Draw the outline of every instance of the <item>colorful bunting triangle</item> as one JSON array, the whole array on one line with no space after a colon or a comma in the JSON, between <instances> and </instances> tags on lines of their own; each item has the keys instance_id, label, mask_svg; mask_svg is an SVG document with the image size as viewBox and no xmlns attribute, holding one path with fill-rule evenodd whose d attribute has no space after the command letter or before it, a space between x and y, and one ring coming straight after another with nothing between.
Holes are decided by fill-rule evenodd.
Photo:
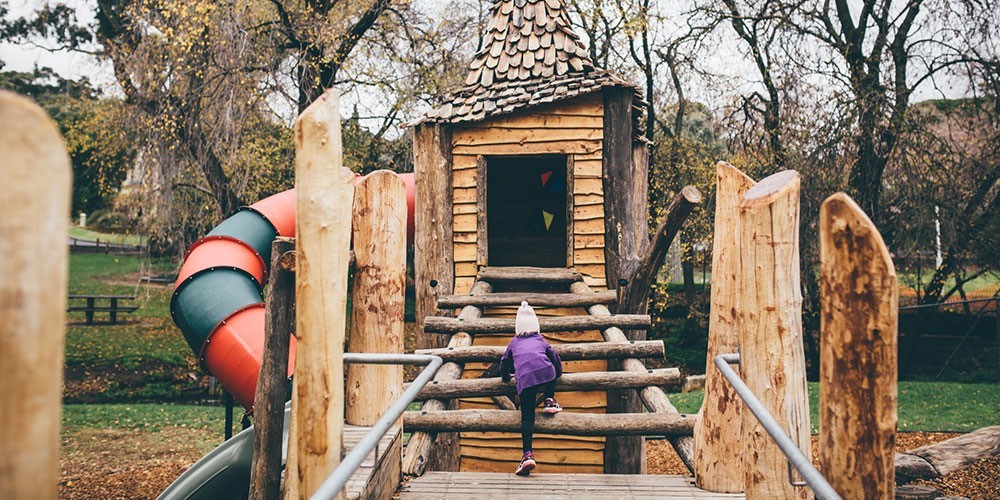
<instances>
[{"instance_id":1,"label":"colorful bunting triangle","mask_svg":"<svg viewBox=\"0 0 1000 500\"><path fill-rule=\"evenodd\" d=\"M548 189L549 192L562 192L565 188L565 183L562 178L556 177L551 184Z\"/></svg>"},{"instance_id":2,"label":"colorful bunting triangle","mask_svg":"<svg viewBox=\"0 0 1000 500\"><path fill-rule=\"evenodd\" d=\"M554 219L554 214L548 212L543 210L542 212L545 224L546 231L550 230L552 223Z\"/></svg>"},{"instance_id":3,"label":"colorful bunting triangle","mask_svg":"<svg viewBox=\"0 0 1000 500\"><path fill-rule=\"evenodd\" d=\"M542 186L544 187L553 173L552 171L550 171L540 174Z\"/></svg>"}]
</instances>

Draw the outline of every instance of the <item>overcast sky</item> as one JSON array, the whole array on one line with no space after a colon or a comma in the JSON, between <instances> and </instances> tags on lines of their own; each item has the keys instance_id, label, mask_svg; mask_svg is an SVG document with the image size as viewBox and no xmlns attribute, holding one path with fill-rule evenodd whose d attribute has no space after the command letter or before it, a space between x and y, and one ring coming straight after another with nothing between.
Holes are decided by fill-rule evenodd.
<instances>
[{"instance_id":1,"label":"overcast sky","mask_svg":"<svg viewBox=\"0 0 1000 500\"><path fill-rule=\"evenodd\" d=\"M96 86L111 94L118 94L118 90L110 63L100 62L95 58L84 54L63 51L53 52L35 46L0 43L0 57L6 64L5 70L30 71L34 66L50 67L65 78L75 79L85 75ZM722 40L706 63L713 73L721 75L723 80L730 83L724 88L707 89L687 88L688 98L718 105L734 92L747 90L757 79L756 68L741 55L734 40ZM58 2L19 0L7 0L10 11L9 17L21 17L49 3L64 3L76 8L78 20L83 23L92 23L94 18L93 3L85 0L65 0ZM961 97L967 93L962 82L939 78L937 87L930 81L913 94L913 101L946 97ZM361 100L361 114L381 114L375 109L368 109L370 104L381 100L348 95L342 101L344 113L348 115ZM419 0L432 14L440 0Z\"/></svg>"}]
</instances>

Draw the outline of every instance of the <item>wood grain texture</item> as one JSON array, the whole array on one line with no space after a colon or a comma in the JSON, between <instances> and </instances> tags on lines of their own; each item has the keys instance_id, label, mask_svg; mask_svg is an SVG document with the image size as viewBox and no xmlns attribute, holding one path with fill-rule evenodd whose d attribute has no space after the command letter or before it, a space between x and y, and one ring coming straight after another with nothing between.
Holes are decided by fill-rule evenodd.
<instances>
[{"instance_id":1,"label":"wood grain texture","mask_svg":"<svg viewBox=\"0 0 1000 500\"><path fill-rule=\"evenodd\" d=\"M919 479L934 479L966 467L987 458L1000 456L1000 426L993 426L979 429L975 431L933 444L917 448L895 456L895 483L899 485Z\"/></svg>"},{"instance_id":2,"label":"wood grain texture","mask_svg":"<svg viewBox=\"0 0 1000 500\"><path fill-rule=\"evenodd\" d=\"M393 172L382 170L368 175L356 186L353 219L353 242L355 258L350 330L347 344L350 352L382 353L397 354L403 352L404 297L406 274L406 187L401 178ZM351 425L373 426L402 393L403 367L399 365L375 365L353 364L347 367L346 404L346 422Z\"/></svg>"},{"instance_id":3,"label":"wood grain texture","mask_svg":"<svg viewBox=\"0 0 1000 500\"><path fill-rule=\"evenodd\" d=\"M698 424L695 429L695 453L694 460L696 484L707 491L726 493L742 492L744 480L741 436L743 404L734 390L714 365L713 358L718 355L738 352L739 340L737 326L740 295L742 290L741 276L745 271L740 264L740 246L739 207L744 195L756 182L728 163L718 162L716 179L717 183L712 258L712 280L709 321L709 333L705 377L705 396Z\"/></svg>"},{"instance_id":4,"label":"wood grain texture","mask_svg":"<svg viewBox=\"0 0 1000 500\"><path fill-rule=\"evenodd\" d=\"M553 415L538 415L535 430L540 433L556 433L561 435L600 436L630 435L634 436L653 435L665 435L670 436L691 435L695 418L688 416L664 413L610 414L596 414L563 412ZM453 410L449 411L409 411L403 415L404 428L416 431L491 431L520 432L520 411L484 410Z\"/></svg>"},{"instance_id":5,"label":"wood grain texture","mask_svg":"<svg viewBox=\"0 0 1000 500\"><path fill-rule=\"evenodd\" d=\"M874 224L853 200L844 193L837 193L826 199L820 208L820 292L821 296L820 409L819 464L830 484L843 498L894 498L894 449L897 415L898 288L895 269L883 239Z\"/></svg>"},{"instance_id":6,"label":"wood grain texture","mask_svg":"<svg viewBox=\"0 0 1000 500\"><path fill-rule=\"evenodd\" d=\"M540 332L576 331L583 330L596 330L608 328L614 326L631 329L645 329L650 327L651 321L649 315L631 315L539 317ZM427 317L424 322L424 333L440 333L451 334L459 332L467 332L471 334L493 334L514 333L515 319L497 318L487 318L468 320L462 320L458 318L436 317Z\"/></svg>"},{"instance_id":7,"label":"wood grain texture","mask_svg":"<svg viewBox=\"0 0 1000 500\"><path fill-rule=\"evenodd\" d=\"M664 345L662 341L634 341L629 343L611 343L605 342L573 344L557 344L552 346L564 362L580 360L635 357L633 358L664 358ZM494 362L500 358L506 349L505 345L488 346L477 345L463 348L449 348L418 350L417 354L437 355L448 361L457 361L467 363L471 361L485 361Z\"/></svg>"},{"instance_id":8,"label":"wood grain texture","mask_svg":"<svg viewBox=\"0 0 1000 500\"><path fill-rule=\"evenodd\" d=\"M3 169L6 185L0 220L0 273L0 379L0 391L7 400L0 412L0 497L56 499L58 495L59 469L58 457L67 289L68 248L66 242L66 223L70 208L72 172L65 146L56 126L39 107L26 98L0 90L0 151L4 151Z\"/></svg>"},{"instance_id":9,"label":"wood grain texture","mask_svg":"<svg viewBox=\"0 0 1000 500\"><path fill-rule=\"evenodd\" d=\"M743 495L730 495L707 492L697 489L685 476L647 475L610 475L595 473L581 473L577 471L557 472L554 466L539 467L539 474L512 480L510 473L465 472L461 473L429 473L404 485L401 489L401 500L488 498L492 499L509 498L549 498L561 500L591 498L640 499L661 498L708 499L718 500L743 498Z\"/></svg>"},{"instance_id":10,"label":"wood grain texture","mask_svg":"<svg viewBox=\"0 0 1000 500\"><path fill-rule=\"evenodd\" d=\"M415 191L414 283L415 291L415 316L419 332L424 317L446 315L449 313L435 308L436 296L453 294L455 277L453 248L451 165L452 161L450 129L447 125L431 124L422 124L415 127L413 143L414 154ZM437 336L417 335L416 344L417 348L445 347L447 340ZM475 189L454 190L456 201L475 202ZM466 199L466 194L472 194L471 199Z\"/></svg>"},{"instance_id":11,"label":"wood grain texture","mask_svg":"<svg viewBox=\"0 0 1000 500\"><path fill-rule=\"evenodd\" d=\"M738 318L742 374L747 385L808 457L811 446L801 319L801 292L799 274L799 175L794 171L783 171L764 179L744 193L739 209L741 284ZM808 488L791 486L788 479L787 459L751 413L744 411L742 424L745 492L748 498L807 498L812 495Z\"/></svg>"},{"instance_id":12,"label":"wood grain texture","mask_svg":"<svg viewBox=\"0 0 1000 500\"><path fill-rule=\"evenodd\" d=\"M664 391L656 387L646 387L637 392L640 399L648 411L656 413L679 414ZM687 435L679 437L668 437L669 441L688 469L692 471L693 439ZM620 343L629 341L624 332L618 328L609 328L602 331L603 338L608 342ZM646 367L640 360L633 358L627 358L620 361L621 370L638 372L645 371ZM603 305L594 305L587 309L590 314L599 316L610 315L608 308ZM569 288L572 293L591 293L589 285L582 283L575 283Z\"/></svg>"},{"instance_id":13,"label":"wood grain texture","mask_svg":"<svg viewBox=\"0 0 1000 500\"><path fill-rule=\"evenodd\" d=\"M278 237L272 244L272 259L267 287L268 293L265 309L265 342L254 402L254 442L249 495L252 500L279 498L282 469L283 423L289 373L289 354L292 329L295 320L294 309L295 275L280 265L287 253L294 253L295 244L293 239Z\"/></svg>"},{"instance_id":14,"label":"wood grain texture","mask_svg":"<svg viewBox=\"0 0 1000 500\"><path fill-rule=\"evenodd\" d=\"M675 368L666 368L637 372L605 372L565 373L556 380L555 392L607 390L613 388L622 389L672 385L679 386L681 379L679 370ZM516 392L516 386L513 381L505 383L498 377L446 381L435 381L422 388L416 399L448 399L505 395L513 396Z\"/></svg>"},{"instance_id":15,"label":"wood grain texture","mask_svg":"<svg viewBox=\"0 0 1000 500\"><path fill-rule=\"evenodd\" d=\"M481 307L506 306L518 306L522 301L526 301L534 307L572 307L587 306L599 303L609 304L617 301L617 293L613 290L594 292L589 296L578 294L536 293L496 293L480 295L459 295L443 296L438 298L438 307L444 309L451 309L463 307L467 305L475 305Z\"/></svg>"},{"instance_id":16,"label":"wood grain texture","mask_svg":"<svg viewBox=\"0 0 1000 500\"><path fill-rule=\"evenodd\" d=\"M339 464L341 458L344 405L344 386L343 347L345 338L347 287L354 185L354 174L342 169L342 151L338 92L330 89L305 110L295 123L296 153L296 324L297 346L295 388L292 417L296 422L295 449L297 461L287 475L287 491L299 498L308 498Z\"/></svg>"},{"instance_id":17,"label":"wood grain texture","mask_svg":"<svg viewBox=\"0 0 1000 500\"><path fill-rule=\"evenodd\" d=\"M413 432L407 446L403 459L402 473L409 475L422 475L433 460L439 466L457 468L459 458L457 444L458 436L454 433L437 433ZM462 378L463 364L450 362L443 364L433 379L437 381L455 380ZM450 336L447 347L454 348L472 346L473 337L464 332ZM430 400L423 403L421 411L440 411L450 407L447 402L439 400ZM481 317L483 309L473 306L467 306L458 314L461 319L473 319ZM485 294L491 291L492 287L487 281L475 282L472 288L473 294ZM432 447L436 444L435 448L436 457L432 457Z\"/></svg>"}]
</instances>

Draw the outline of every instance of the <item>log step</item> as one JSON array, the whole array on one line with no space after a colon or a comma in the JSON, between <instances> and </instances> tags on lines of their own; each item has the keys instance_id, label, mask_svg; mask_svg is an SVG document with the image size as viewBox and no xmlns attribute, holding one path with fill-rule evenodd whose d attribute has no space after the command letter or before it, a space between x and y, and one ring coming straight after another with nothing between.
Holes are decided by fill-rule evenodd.
<instances>
[{"instance_id":1,"label":"log step","mask_svg":"<svg viewBox=\"0 0 1000 500\"><path fill-rule=\"evenodd\" d=\"M483 281L492 282L508 282L512 281L521 282L554 283L570 283L582 281L582 276L576 269L558 268L524 267L510 266L512 267L486 267L479 271L477 279Z\"/></svg>"},{"instance_id":2,"label":"log step","mask_svg":"<svg viewBox=\"0 0 1000 500\"><path fill-rule=\"evenodd\" d=\"M561 344L552 346L559 355L563 361L589 360L597 359L644 358L663 358L665 354L663 341L632 341L624 343L597 342L593 343ZM432 349L421 349L416 351L417 354L441 356L446 362L496 362L502 355L507 347L501 346L471 346L467 347L451 347Z\"/></svg>"},{"instance_id":3,"label":"log step","mask_svg":"<svg viewBox=\"0 0 1000 500\"><path fill-rule=\"evenodd\" d=\"M613 389L631 389L651 386L680 385L682 381L679 370L675 368L651 369L644 372L599 372L565 373L556 380L555 388L556 392L590 391L603 391ZM494 396L513 394L517 391L514 382L504 382L498 377L467 379L444 381L433 381L422 389L416 399L451 399Z\"/></svg>"},{"instance_id":4,"label":"log step","mask_svg":"<svg viewBox=\"0 0 1000 500\"><path fill-rule=\"evenodd\" d=\"M516 306L526 300L532 307L587 307L597 304L611 304L617 302L617 293L614 289L595 293L588 295L568 293L564 294L552 293L495 293L480 295L450 295L442 296L437 299L437 308L442 309L456 309L467 306L487 307Z\"/></svg>"},{"instance_id":5,"label":"log step","mask_svg":"<svg viewBox=\"0 0 1000 500\"><path fill-rule=\"evenodd\" d=\"M617 327L629 330L644 330L650 328L651 320L649 315L611 315L607 316L569 316L545 318L539 318L539 324L541 332L554 332L592 330L602 330L613 327ZM441 317L426 317L424 323L424 333L435 333L454 334L460 332L465 332L471 334L511 334L515 332L515 318L483 318L465 321L457 318Z\"/></svg>"},{"instance_id":6,"label":"log step","mask_svg":"<svg viewBox=\"0 0 1000 500\"><path fill-rule=\"evenodd\" d=\"M691 436L696 418L695 416L660 413L635 413L601 414L573 413L564 411L555 415L538 415L535 424L535 432L565 435L588 436L661 435L672 436ZM521 411L497 410L453 410L449 411L408 411L403 414L404 432L424 431L435 432L520 432Z\"/></svg>"}]
</instances>

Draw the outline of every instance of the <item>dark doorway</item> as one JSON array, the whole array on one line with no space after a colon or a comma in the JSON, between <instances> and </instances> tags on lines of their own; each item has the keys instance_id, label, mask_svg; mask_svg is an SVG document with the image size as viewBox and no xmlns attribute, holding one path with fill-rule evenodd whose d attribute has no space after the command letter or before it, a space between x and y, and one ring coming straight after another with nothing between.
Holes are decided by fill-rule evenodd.
<instances>
[{"instance_id":1,"label":"dark doorway","mask_svg":"<svg viewBox=\"0 0 1000 500\"><path fill-rule=\"evenodd\" d=\"M566 156L521 156L487 158L486 170L488 264L492 266L519 266L566 267L567 230L567 160Z\"/></svg>"}]
</instances>

